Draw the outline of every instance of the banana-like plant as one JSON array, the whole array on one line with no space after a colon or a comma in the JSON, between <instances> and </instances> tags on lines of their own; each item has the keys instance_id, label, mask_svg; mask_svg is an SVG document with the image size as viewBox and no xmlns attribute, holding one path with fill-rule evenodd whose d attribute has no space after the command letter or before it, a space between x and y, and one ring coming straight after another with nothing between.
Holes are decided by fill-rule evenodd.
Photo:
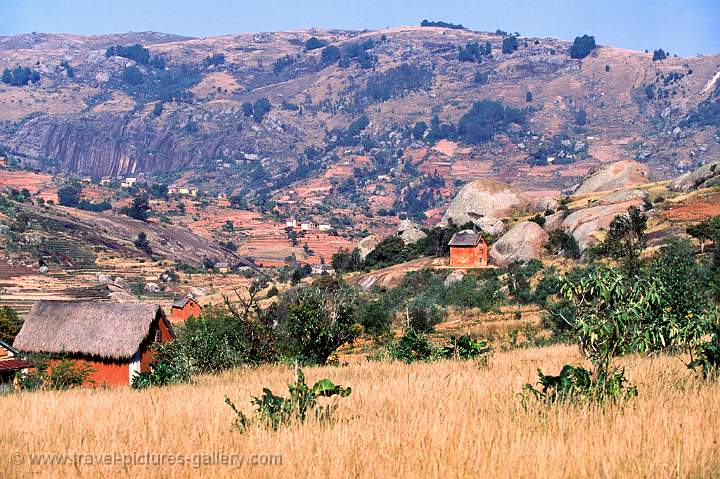
<instances>
[{"instance_id":1,"label":"banana-like plant","mask_svg":"<svg viewBox=\"0 0 720 479\"><path fill-rule=\"evenodd\" d=\"M323 397L328 398L333 396L346 397L351 394L351 388L334 384L331 380L325 378L318 381L311 388L306 384L303 372L298 368L296 382L288 385L289 397L287 398L273 394L269 388L264 388L262 397L253 397L251 403L256 406L255 414L251 419L238 409L228 396L224 397L226 404L232 409L236 416L233 425L243 432L251 425L256 422L274 430L294 422L304 423L310 411L314 412L316 419L323 421L329 420L332 414L337 409L337 404L318 405L317 399Z\"/></svg>"}]
</instances>

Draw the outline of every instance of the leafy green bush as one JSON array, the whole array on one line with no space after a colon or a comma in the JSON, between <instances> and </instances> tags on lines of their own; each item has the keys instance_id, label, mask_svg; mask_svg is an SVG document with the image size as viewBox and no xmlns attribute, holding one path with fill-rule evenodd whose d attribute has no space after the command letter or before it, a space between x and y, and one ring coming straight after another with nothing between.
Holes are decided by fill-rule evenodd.
<instances>
[{"instance_id":1,"label":"leafy green bush","mask_svg":"<svg viewBox=\"0 0 720 479\"><path fill-rule=\"evenodd\" d=\"M28 371L20 373L19 378L20 388L24 390L49 389L54 390L64 390L83 386L94 382L90 377L96 370L83 360L73 360L66 357L59 357L52 355L37 354L28 356L35 368Z\"/></svg>"},{"instance_id":2,"label":"leafy green bush","mask_svg":"<svg viewBox=\"0 0 720 479\"><path fill-rule=\"evenodd\" d=\"M533 398L544 403L589 402L603 403L609 401L625 400L637 396L637 388L628 384L623 370L615 370L606 375L595 376L588 370L580 366L565 365L558 376L546 375L538 369L539 382L540 388L535 388L530 384L526 384L523 389L524 399Z\"/></svg>"},{"instance_id":3,"label":"leafy green bush","mask_svg":"<svg viewBox=\"0 0 720 479\"><path fill-rule=\"evenodd\" d=\"M238 409L229 397L225 396L225 402L236 415L232 425L242 432L246 431L252 424L258 423L265 427L277 431L280 427L290 425L294 423L305 423L309 413L314 413L316 419L321 422L329 421L337 407L337 404L318 406L318 399L322 397L348 397L351 393L351 387L344 388L333 383L328 379L322 379L316 382L311 388L306 384L303 372L298 369L296 382L288 385L289 397L275 396L269 388L263 388L263 397L253 397L252 404L256 406L255 416L250 418Z\"/></svg>"},{"instance_id":4,"label":"leafy green bush","mask_svg":"<svg viewBox=\"0 0 720 479\"><path fill-rule=\"evenodd\" d=\"M366 333L377 337L386 334L390 331L390 326L392 319L391 311L382 301L371 301L365 303L360 307L358 315L359 321L362 325Z\"/></svg>"},{"instance_id":5,"label":"leafy green bush","mask_svg":"<svg viewBox=\"0 0 720 479\"><path fill-rule=\"evenodd\" d=\"M134 375L131 382L131 386L136 389L141 389L153 386L164 386L175 383L184 382L190 378L186 376L179 376L171 365L164 363L155 363L149 372L138 373Z\"/></svg>"},{"instance_id":6,"label":"leafy green bush","mask_svg":"<svg viewBox=\"0 0 720 479\"><path fill-rule=\"evenodd\" d=\"M431 359L434 352L433 344L426 335L411 328L406 328L403 335L399 338L391 342L388 346L388 352L391 359L411 363L417 361L425 361Z\"/></svg>"},{"instance_id":7,"label":"leafy green bush","mask_svg":"<svg viewBox=\"0 0 720 479\"><path fill-rule=\"evenodd\" d=\"M492 348L484 341L475 341L468 335L464 335L459 337L451 336L450 341L452 342L440 350L439 355L441 357L449 359L461 359L465 360L470 359L475 359L491 352Z\"/></svg>"}]
</instances>

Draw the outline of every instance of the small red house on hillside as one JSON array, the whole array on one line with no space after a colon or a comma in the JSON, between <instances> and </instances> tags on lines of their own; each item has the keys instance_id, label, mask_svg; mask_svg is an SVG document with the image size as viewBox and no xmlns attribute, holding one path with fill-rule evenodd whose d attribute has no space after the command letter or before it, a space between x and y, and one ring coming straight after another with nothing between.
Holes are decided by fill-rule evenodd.
<instances>
[{"instance_id":1,"label":"small red house on hillside","mask_svg":"<svg viewBox=\"0 0 720 479\"><path fill-rule=\"evenodd\" d=\"M202 307L193 298L185 297L184 298L177 300L172 304L171 315L173 322L180 323L184 322L191 316L198 318L202 311Z\"/></svg>"},{"instance_id":2,"label":"small red house on hillside","mask_svg":"<svg viewBox=\"0 0 720 479\"><path fill-rule=\"evenodd\" d=\"M450 267L473 268L488 266L488 246L484 238L480 235L470 230L464 230L453 235L448 245L450 248Z\"/></svg>"},{"instance_id":3,"label":"small red house on hillside","mask_svg":"<svg viewBox=\"0 0 720 479\"><path fill-rule=\"evenodd\" d=\"M154 353L150 347L154 342L163 343L176 338L171 325L160 305L137 303L124 303L120 304L71 301L40 301L34 304L13 344L20 351L68 355L72 359L88 363L95 371L90 378L95 386L116 386L129 385L136 373L149 371Z\"/></svg>"}]
</instances>

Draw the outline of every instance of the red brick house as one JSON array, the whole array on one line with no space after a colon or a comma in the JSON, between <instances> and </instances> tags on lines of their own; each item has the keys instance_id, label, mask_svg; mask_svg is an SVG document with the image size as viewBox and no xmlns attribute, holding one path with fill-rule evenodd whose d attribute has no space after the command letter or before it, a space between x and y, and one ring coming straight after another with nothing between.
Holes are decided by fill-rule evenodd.
<instances>
[{"instance_id":1,"label":"red brick house","mask_svg":"<svg viewBox=\"0 0 720 479\"><path fill-rule=\"evenodd\" d=\"M457 233L453 236L448 244L450 248L450 266L461 268L475 268L488 266L488 245L484 238L480 235L470 230L466 230Z\"/></svg>"},{"instance_id":2,"label":"red brick house","mask_svg":"<svg viewBox=\"0 0 720 479\"><path fill-rule=\"evenodd\" d=\"M191 316L198 318L202 311L202 307L193 298L185 297L184 298L177 300L172 304L171 313L171 318L174 323L183 323Z\"/></svg>"},{"instance_id":3,"label":"red brick house","mask_svg":"<svg viewBox=\"0 0 720 479\"><path fill-rule=\"evenodd\" d=\"M176 338L172 327L161 307L157 305L140 303L124 303L120 304L77 301L40 301L35 303L25 319L21 330L14 341L13 347L20 351L57 354L72 360L85 362L95 370L90 377L93 386L125 386L130 384L135 373L149 372L154 353L151 347L154 342L163 343Z\"/></svg>"}]
</instances>

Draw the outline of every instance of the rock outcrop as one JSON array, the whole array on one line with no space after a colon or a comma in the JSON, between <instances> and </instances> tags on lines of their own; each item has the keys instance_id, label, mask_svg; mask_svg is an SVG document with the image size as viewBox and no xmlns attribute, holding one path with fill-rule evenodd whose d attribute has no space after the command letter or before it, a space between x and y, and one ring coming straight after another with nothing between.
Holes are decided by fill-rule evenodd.
<instances>
[{"instance_id":1,"label":"rock outcrop","mask_svg":"<svg viewBox=\"0 0 720 479\"><path fill-rule=\"evenodd\" d=\"M630 189L628 190L618 190L603 196L592 202L593 205L604 205L613 204L636 200L643 202L650 197L646 191L638 189Z\"/></svg>"},{"instance_id":2,"label":"rock outcrop","mask_svg":"<svg viewBox=\"0 0 720 479\"><path fill-rule=\"evenodd\" d=\"M527 260L539 258L548 239L548 233L535 222L525 221L518 224L512 228L493 244L489 252L490 262L500 266L504 266L518 260Z\"/></svg>"},{"instance_id":3,"label":"rock outcrop","mask_svg":"<svg viewBox=\"0 0 720 479\"><path fill-rule=\"evenodd\" d=\"M611 190L628 188L649 182L649 176L650 172L647 166L639 162L632 160L624 160L606 165L590 175L584 180L575 192L576 195L580 195Z\"/></svg>"},{"instance_id":4,"label":"rock outcrop","mask_svg":"<svg viewBox=\"0 0 720 479\"><path fill-rule=\"evenodd\" d=\"M515 211L527 207L528 201L522 192L511 186L495 180L482 179L473 181L467 184L458 192L440 223L446 224L451 218L456 224L462 225L468 222L484 217L499 218L510 215Z\"/></svg>"},{"instance_id":5,"label":"rock outcrop","mask_svg":"<svg viewBox=\"0 0 720 479\"><path fill-rule=\"evenodd\" d=\"M488 217L482 217L472 221L481 231L486 233L490 235L496 236L500 235L504 233L506 228L502 220L496 218Z\"/></svg>"},{"instance_id":6,"label":"rock outcrop","mask_svg":"<svg viewBox=\"0 0 720 479\"><path fill-rule=\"evenodd\" d=\"M405 245L412 244L416 243L422 239L427 237L427 234L421 229L419 225L409 220L403 220L400 224L397 231L397 236L401 238Z\"/></svg>"},{"instance_id":7,"label":"rock outcrop","mask_svg":"<svg viewBox=\"0 0 720 479\"><path fill-rule=\"evenodd\" d=\"M565 218L566 211L559 211L551 215L545 216L545 223L543 227L547 232L560 228Z\"/></svg>"},{"instance_id":8,"label":"rock outcrop","mask_svg":"<svg viewBox=\"0 0 720 479\"><path fill-rule=\"evenodd\" d=\"M376 235L370 235L360 240L357 244L357 248L359 249L361 258L364 259L372 252L379 242L380 240Z\"/></svg>"},{"instance_id":9,"label":"rock outcrop","mask_svg":"<svg viewBox=\"0 0 720 479\"><path fill-rule=\"evenodd\" d=\"M567 216L562 224L562 229L574 236L577 241L581 251L594 244L600 241L596 234L601 230L607 230L610 224L615 217L626 213L628 209L632 206L638 207L642 205L642 201L637 199L625 202L591 207L576 211Z\"/></svg>"},{"instance_id":10,"label":"rock outcrop","mask_svg":"<svg viewBox=\"0 0 720 479\"><path fill-rule=\"evenodd\" d=\"M559 203L556 199L550 197L538 198L529 202L528 207L528 213L543 213L549 210L555 211L559 208Z\"/></svg>"},{"instance_id":11,"label":"rock outcrop","mask_svg":"<svg viewBox=\"0 0 720 479\"><path fill-rule=\"evenodd\" d=\"M711 186L720 183L720 162L713 162L702 166L690 172L684 174L674 179L671 183L668 188L674 191L687 191L692 189Z\"/></svg>"}]
</instances>

